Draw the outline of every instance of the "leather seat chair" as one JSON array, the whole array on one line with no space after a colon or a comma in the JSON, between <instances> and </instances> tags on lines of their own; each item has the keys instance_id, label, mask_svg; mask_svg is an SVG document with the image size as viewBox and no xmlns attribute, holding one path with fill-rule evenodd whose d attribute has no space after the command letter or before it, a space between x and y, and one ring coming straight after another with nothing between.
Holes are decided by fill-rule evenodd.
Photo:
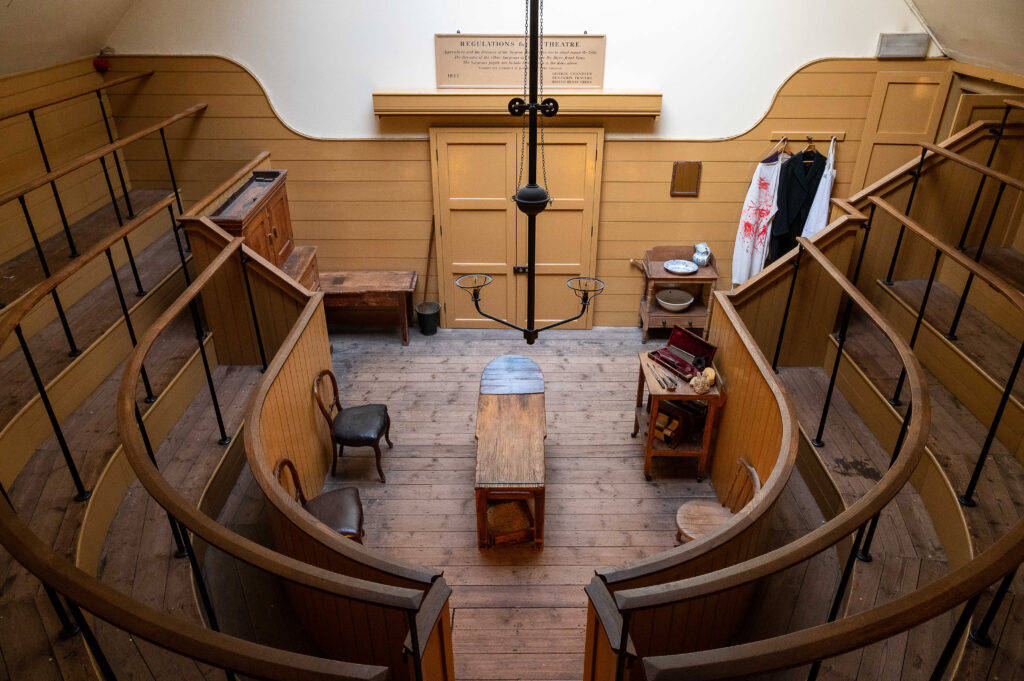
<instances>
[{"instance_id":1,"label":"leather seat chair","mask_svg":"<svg viewBox=\"0 0 1024 681\"><path fill-rule=\"evenodd\" d=\"M380 442L382 435L389 448L394 447L389 437L391 424L386 404L371 404L342 408L340 401L336 377L330 369L325 369L318 374L313 383L313 391L318 405L329 426L332 437L332 476L336 474L337 459L341 457L345 446L369 446L374 449L377 469L381 482L387 482L382 468ZM324 378L329 378L331 395L327 396L323 394Z\"/></svg>"},{"instance_id":2,"label":"leather seat chair","mask_svg":"<svg viewBox=\"0 0 1024 681\"><path fill-rule=\"evenodd\" d=\"M274 475L283 487L282 473L288 469L295 492L294 496L296 501L312 516L338 533L361 544L364 535L363 524L363 511L358 489L354 487L345 487L327 492L307 500L302 490L297 470L289 459L281 459L274 468Z\"/></svg>"}]
</instances>

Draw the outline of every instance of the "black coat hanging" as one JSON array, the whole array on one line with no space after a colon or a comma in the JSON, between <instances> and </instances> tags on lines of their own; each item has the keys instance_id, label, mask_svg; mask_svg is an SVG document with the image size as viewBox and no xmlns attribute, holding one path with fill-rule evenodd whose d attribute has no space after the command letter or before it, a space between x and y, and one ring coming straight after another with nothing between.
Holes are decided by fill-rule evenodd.
<instances>
[{"instance_id":1,"label":"black coat hanging","mask_svg":"<svg viewBox=\"0 0 1024 681\"><path fill-rule=\"evenodd\" d=\"M785 162L781 167L777 203L778 209L772 223L770 244L767 262L772 262L796 246L796 238L801 234L816 192L825 168L826 158L816 151L808 150L795 155Z\"/></svg>"}]
</instances>

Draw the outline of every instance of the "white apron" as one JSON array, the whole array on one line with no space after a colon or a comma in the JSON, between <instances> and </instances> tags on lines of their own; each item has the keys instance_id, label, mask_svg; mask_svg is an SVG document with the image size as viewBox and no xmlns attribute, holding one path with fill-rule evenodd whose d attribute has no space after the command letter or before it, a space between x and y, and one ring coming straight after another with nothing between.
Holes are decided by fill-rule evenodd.
<instances>
[{"instance_id":1,"label":"white apron","mask_svg":"<svg viewBox=\"0 0 1024 681\"><path fill-rule=\"evenodd\" d=\"M777 194L781 165L789 158L788 154L780 153L775 161L768 163L763 162L758 164L745 198L737 232L732 263L732 283L737 286L762 270L768 251L769 226L777 211Z\"/></svg>"},{"instance_id":2,"label":"white apron","mask_svg":"<svg viewBox=\"0 0 1024 681\"><path fill-rule=\"evenodd\" d=\"M802 236L809 238L821 231L827 225L830 208L830 199L836 172L834 168L835 137L830 142L825 168L818 186L802 231Z\"/></svg>"}]
</instances>

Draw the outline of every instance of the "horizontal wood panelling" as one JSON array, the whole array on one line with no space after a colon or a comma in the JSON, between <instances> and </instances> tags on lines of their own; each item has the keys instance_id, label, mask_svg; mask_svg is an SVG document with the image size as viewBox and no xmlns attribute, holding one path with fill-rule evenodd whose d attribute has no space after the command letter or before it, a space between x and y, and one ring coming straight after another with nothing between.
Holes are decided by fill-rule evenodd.
<instances>
[{"instance_id":1,"label":"horizontal wood panelling","mask_svg":"<svg viewBox=\"0 0 1024 681\"><path fill-rule=\"evenodd\" d=\"M296 133L276 117L257 80L229 60L210 57L114 57L112 71L115 75L153 69L156 75L110 97L121 128L129 133L200 100L210 103L203 117L168 129L171 152L185 199L193 202L256 153L269 150L273 166L288 169L295 244L319 246L319 269L417 269L421 277L416 302L426 293L436 298L436 277L425 277L432 210L428 126L452 124L451 120L416 118L381 126L381 130L415 136L411 139L316 140ZM893 63L869 59L832 59L808 64L783 83L763 119L737 137L721 140L606 139L602 173L597 275L610 285L595 303L594 324L627 325L635 323L639 274L627 262L653 245L710 242L721 272L720 288L729 288L732 246L742 202L756 162L770 152L772 131L845 131L846 139L837 145L836 197L848 195L876 74L884 70L947 70L946 59ZM139 187L166 182L166 170L158 140L143 140L128 150L133 179ZM674 160L702 160L702 185L697 198L670 198L668 189ZM608 132L649 132L651 128L614 123ZM459 125L496 124L493 119L455 122ZM575 121L559 117L557 125L578 125ZM793 140L794 151L802 148L801 140Z\"/></svg>"},{"instance_id":2,"label":"horizontal wood panelling","mask_svg":"<svg viewBox=\"0 0 1024 681\"><path fill-rule=\"evenodd\" d=\"M108 142L96 96L90 93L77 98L41 109L36 118L51 167L56 168ZM92 67L90 59L82 59L50 68L0 79L0 112L13 111L60 95L69 94L101 84L103 79ZM0 192L11 189L46 172L28 115L20 115L0 122ZM57 180L64 209L70 223L79 220L110 200L98 162ZM16 201L0 207L0 262L32 248L32 242L19 205ZM41 188L26 197L35 227L41 240L56 233L62 228L50 188ZM118 135L115 121L111 119L112 134ZM110 112L110 105L104 93L105 105Z\"/></svg>"}]
</instances>

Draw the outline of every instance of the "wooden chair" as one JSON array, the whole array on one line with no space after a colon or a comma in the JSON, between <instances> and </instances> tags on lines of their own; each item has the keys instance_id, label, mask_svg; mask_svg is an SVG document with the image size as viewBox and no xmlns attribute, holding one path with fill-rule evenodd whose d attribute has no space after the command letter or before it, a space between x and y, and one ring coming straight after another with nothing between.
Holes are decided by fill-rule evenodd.
<instances>
[{"instance_id":1,"label":"wooden chair","mask_svg":"<svg viewBox=\"0 0 1024 681\"><path fill-rule=\"evenodd\" d=\"M289 471L295 491L294 496L296 501L312 516L340 534L361 544L364 535L363 524L363 511L358 489L354 487L345 487L327 492L307 500L302 490L298 473L292 461L286 458L281 460L275 465L274 474L279 483L283 484L281 477L284 470Z\"/></svg>"},{"instance_id":2,"label":"wooden chair","mask_svg":"<svg viewBox=\"0 0 1024 681\"><path fill-rule=\"evenodd\" d=\"M381 453L379 442L383 436L389 448L394 447L389 437L391 421L385 404L371 404L342 408L340 401L337 381L331 369L325 369L318 374L313 383L313 392L320 409L326 419L332 435L332 476L336 474L337 459L341 457L345 446L372 446L376 456L376 464L381 482L386 482L381 462ZM324 376L329 377L333 396L330 400L325 400L320 390Z\"/></svg>"},{"instance_id":3,"label":"wooden chair","mask_svg":"<svg viewBox=\"0 0 1024 681\"><path fill-rule=\"evenodd\" d=\"M736 514L731 509L747 481L743 475L744 471L752 487L751 498L761 489L761 482L755 468L745 458L738 458L739 467L727 493L721 501L706 499L688 501L681 505L677 513L677 542L683 543L697 539L714 532L727 523Z\"/></svg>"}]
</instances>

